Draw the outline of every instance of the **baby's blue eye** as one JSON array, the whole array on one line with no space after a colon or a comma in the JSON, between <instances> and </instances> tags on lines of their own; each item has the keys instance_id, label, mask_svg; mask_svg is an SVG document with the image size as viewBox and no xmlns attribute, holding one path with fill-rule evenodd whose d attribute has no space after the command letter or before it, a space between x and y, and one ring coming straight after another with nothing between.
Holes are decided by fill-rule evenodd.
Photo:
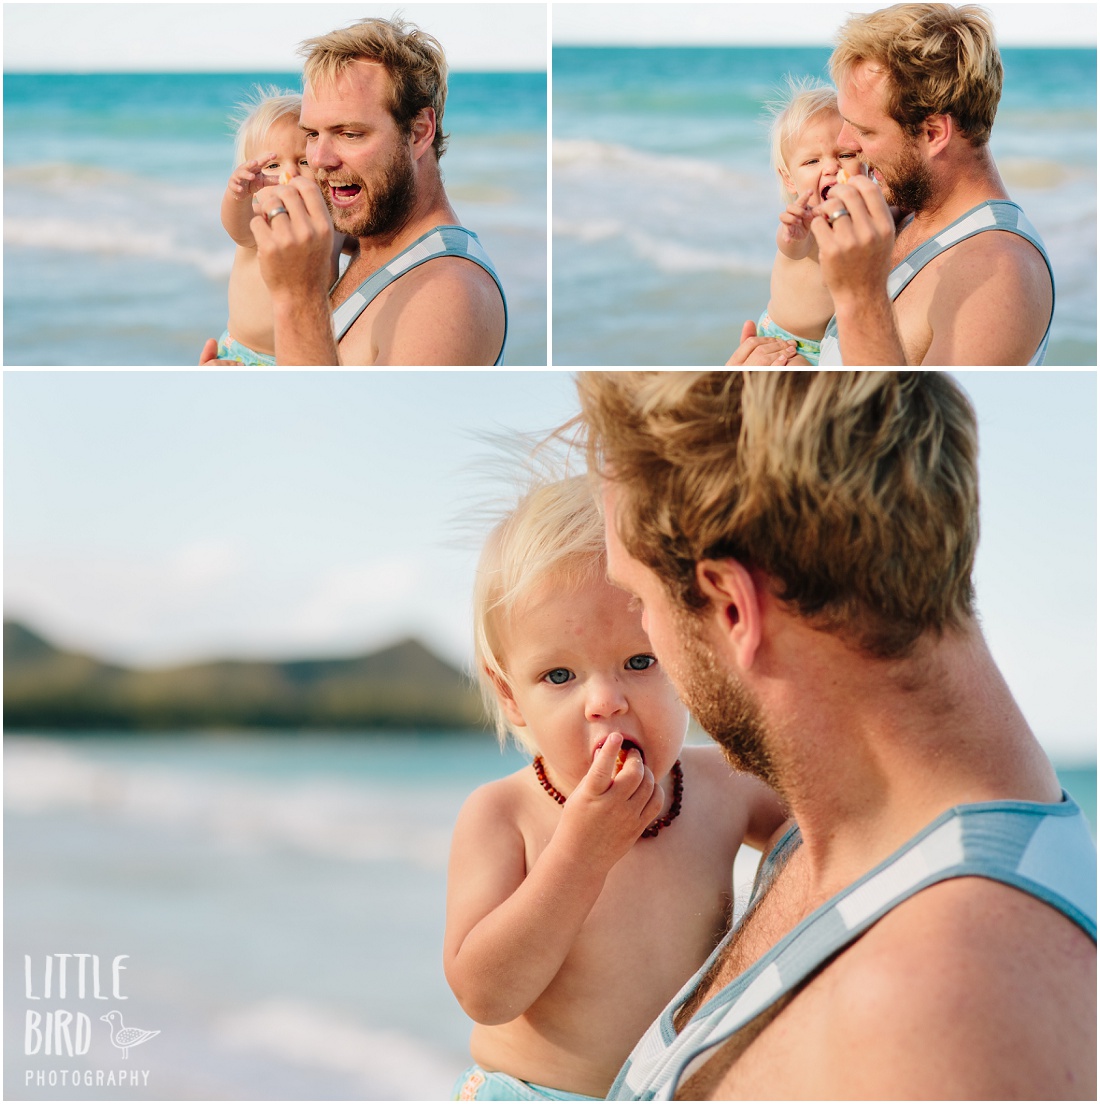
<instances>
[{"instance_id":1,"label":"baby's blue eye","mask_svg":"<svg viewBox=\"0 0 1100 1104\"><path fill-rule=\"evenodd\" d=\"M631 657L626 661L625 667L629 670L641 671L649 668L657 662L654 656L646 654L639 654Z\"/></svg>"},{"instance_id":2,"label":"baby's blue eye","mask_svg":"<svg viewBox=\"0 0 1100 1104\"><path fill-rule=\"evenodd\" d=\"M550 671L544 676L545 680L555 685L562 685L571 680L574 676L571 671L565 668L558 668Z\"/></svg>"}]
</instances>

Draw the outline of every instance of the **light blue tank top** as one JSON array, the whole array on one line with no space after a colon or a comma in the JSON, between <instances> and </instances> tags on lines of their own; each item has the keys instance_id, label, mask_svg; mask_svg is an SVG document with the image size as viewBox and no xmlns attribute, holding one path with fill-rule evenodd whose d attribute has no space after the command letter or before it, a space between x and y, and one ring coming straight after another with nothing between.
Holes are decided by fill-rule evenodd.
<instances>
[{"instance_id":1,"label":"light blue tank top","mask_svg":"<svg viewBox=\"0 0 1100 1104\"><path fill-rule=\"evenodd\" d=\"M808 978L830 958L849 945L889 911L925 887L956 877L979 876L1014 886L1060 910L1096 941L1097 923L1097 852L1088 823L1079 807L1066 794L1058 805L1008 801L963 805L946 811L874 870L814 911L767 953L701 1007L678 1035L673 1022L674 1013L689 997L736 932L731 933L643 1036L617 1077L607 1099L671 1099L688 1066L705 1061L711 1051ZM750 906L766 890L783 862L801 841L797 825L780 840L760 869Z\"/></svg>"},{"instance_id":2,"label":"light blue tank top","mask_svg":"<svg viewBox=\"0 0 1100 1104\"><path fill-rule=\"evenodd\" d=\"M888 278L887 290L892 303L927 263L960 241L985 231L996 230L1013 232L1026 239L1041 253L1050 274L1052 289L1051 317L1037 351L1029 362L1030 366L1042 366L1049 341L1053 315L1054 275L1048 254L1039 235L1020 207L1012 201L990 200L976 206L933 237L916 248L893 269ZM843 366L835 316L829 323L821 344L819 364L823 366Z\"/></svg>"},{"instance_id":3,"label":"light blue tank top","mask_svg":"<svg viewBox=\"0 0 1100 1104\"><path fill-rule=\"evenodd\" d=\"M492 277L500 293L505 314L505 333L495 365L503 364L508 322L507 305L503 287L490 258L479 242L476 234L460 226L443 225L433 228L372 274L343 302L332 313L335 339L338 343L366 308L380 292L410 270L430 260L446 256L462 257L478 265Z\"/></svg>"}]
</instances>

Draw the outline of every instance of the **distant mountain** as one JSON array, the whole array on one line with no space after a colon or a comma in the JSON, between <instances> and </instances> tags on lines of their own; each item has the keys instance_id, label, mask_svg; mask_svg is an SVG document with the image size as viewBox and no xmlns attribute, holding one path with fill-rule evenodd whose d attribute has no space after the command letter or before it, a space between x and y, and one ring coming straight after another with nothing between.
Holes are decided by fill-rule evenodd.
<instances>
[{"instance_id":1,"label":"distant mountain","mask_svg":"<svg viewBox=\"0 0 1100 1104\"><path fill-rule=\"evenodd\" d=\"M4 621L4 723L6 729L148 729L238 727L464 729L484 726L479 698L466 676L412 638L376 652L345 658L267 662L227 660L152 670L135 670L60 649L22 623Z\"/></svg>"}]
</instances>

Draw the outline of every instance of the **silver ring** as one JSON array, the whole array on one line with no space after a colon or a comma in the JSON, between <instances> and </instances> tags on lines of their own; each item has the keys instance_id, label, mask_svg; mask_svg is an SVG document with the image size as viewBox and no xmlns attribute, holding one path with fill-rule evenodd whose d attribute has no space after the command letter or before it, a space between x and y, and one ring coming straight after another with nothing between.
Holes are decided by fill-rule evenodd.
<instances>
[{"instance_id":1,"label":"silver ring","mask_svg":"<svg viewBox=\"0 0 1100 1104\"><path fill-rule=\"evenodd\" d=\"M269 222L274 216L281 214L287 214L289 213L285 207L281 206L278 206L267 212L266 217Z\"/></svg>"},{"instance_id":2,"label":"silver ring","mask_svg":"<svg viewBox=\"0 0 1100 1104\"><path fill-rule=\"evenodd\" d=\"M834 212L827 215L828 220L831 226L837 219L846 216L851 217L849 212L846 208L842 207Z\"/></svg>"}]
</instances>

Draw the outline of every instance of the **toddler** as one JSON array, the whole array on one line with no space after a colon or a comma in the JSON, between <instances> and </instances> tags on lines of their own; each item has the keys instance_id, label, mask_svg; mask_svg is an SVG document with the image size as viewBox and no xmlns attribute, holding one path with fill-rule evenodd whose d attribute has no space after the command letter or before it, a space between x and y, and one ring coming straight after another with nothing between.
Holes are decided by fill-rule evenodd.
<instances>
[{"instance_id":1,"label":"toddler","mask_svg":"<svg viewBox=\"0 0 1100 1104\"><path fill-rule=\"evenodd\" d=\"M254 99L242 105L235 150L236 165L222 200L221 217L224 228L237 245L229 283L229 316L227 328L218 343L218 358L255 366L275 366L273 312L270 296L261 275L256 243L249 224L254 216L253 197L262 189L310 171L305 157L305 135L299 126L301 95L259 88ZM337 232L334 239L332 276L335 281L340 251L351 251L357 243Z\"/></svg>"},{"instance_id":2,"label":"toddler","mask_svg":"<svg viewBox=\"0 0 1100 1104\"><path fill-rule=\"evenodd\" d=\"M789 98L778 110L771 128L772 159L787 207L782 213L776 239L778 250L772 270L769 302L757 325L757 334L794 341L805 364L818 365L820 341L834 312L832 298L822 278L816 241L810 229L812 208L825 201L832 186L864 171L856 150L839 148L837 142L843 123L834 89L792 82Z\"/></svg>"},{"instance_id":3,"label":"toddler","mask_svg":"<svg viewBox=\"0 0 1100 1104\"><path fill-rule=\"evenodd\" d=\"M777 798L762 782L732 771L716 746L684 746L688 716L651 649L636 601L606 581L603 522L585 477L536 486L492 532L481 557L475 591L475 650L479 676L503 743L509 733L534 757L531 766L477 789L464 804L454 830L449 871L444 959L446 976L462 1007L476 1022L471 1039L472 1065L456 1087L457 1099L602 1099L637 1040L713 949L731 921L732 863L743 840L762 850L786 817Z\"/></svg>"}]
</instances>

